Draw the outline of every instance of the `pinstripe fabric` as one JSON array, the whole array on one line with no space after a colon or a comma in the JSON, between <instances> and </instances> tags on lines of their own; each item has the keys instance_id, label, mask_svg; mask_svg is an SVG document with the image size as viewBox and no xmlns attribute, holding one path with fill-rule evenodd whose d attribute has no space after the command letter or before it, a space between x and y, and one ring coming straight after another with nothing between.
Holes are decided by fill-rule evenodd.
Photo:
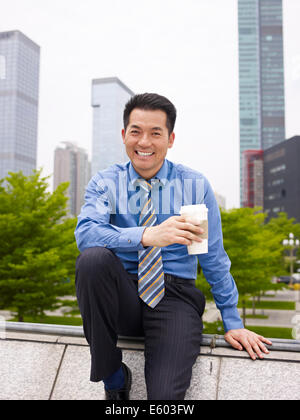
<instances>
[{"instance_id":1,"label":"pinstripe fabric","mask_svg":"<svg viewBox=\"0 0 300 420\"><path fill-rule=\"evenodd\" d=\"M190 285L184 279L170 280L165 274L165 294L163 299L154 311L148 305L144 305L137 292L138 274L127 274L120 259L109 249L102 247L88 248L79 255L76 262L76 291L83 322L84 332L90 347L91 359L91 381L96 382L105 379L121 367L122 353L117 344L117 336L145 337L145 375L148 400L183 400L191 379L192 368L198 356L201 343L202 325L202 317L205 306L205 299L203 293L194 286Z\"/></svg>"},{"instance_id":2,"label":"pinstripe fabric","mask_svg":"<svg viewBox=\"0 0 300 420\"><path fill-rule=\"evenodd\" d=\"M139 297L149 306L153 308L158 304L163 297L165 292L164 281L164 274L162 261L161 250L159 247L149 247L145 250L138 252L139 261L138 270L138 278L139 276L138 287ZM139 225L150 227L156 224L157 220L150 194L153 185L143 179L139 179L137 181L141 188L141 211L139 219Z\"/></svg>"}]
</instances>

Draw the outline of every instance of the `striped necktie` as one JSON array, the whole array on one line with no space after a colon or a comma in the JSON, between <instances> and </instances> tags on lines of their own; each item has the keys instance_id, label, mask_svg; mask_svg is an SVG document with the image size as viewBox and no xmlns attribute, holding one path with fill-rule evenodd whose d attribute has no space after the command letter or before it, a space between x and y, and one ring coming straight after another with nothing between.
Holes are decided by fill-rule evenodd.
<instances>
[{"instance_id":1,"label":"striped necktie","mask_svg":"<svg viewBox=\"0 0 300 420\"><path fill-rule=\"evenodd\" d=\"M139 262L138 269L138 293L140 298L149 306L153 308L158 304L163 297L165 292L164 281L164 275L161 251L160 247L149 246L146 250L138 251ZM156 224L157 219L151 198L151 191L154 182L159 180L152 180L152 185L143 179L139 179L138 183L141 189L141 211L139 219L139 225L150 227Z\"/></svg>"}]
</instances>

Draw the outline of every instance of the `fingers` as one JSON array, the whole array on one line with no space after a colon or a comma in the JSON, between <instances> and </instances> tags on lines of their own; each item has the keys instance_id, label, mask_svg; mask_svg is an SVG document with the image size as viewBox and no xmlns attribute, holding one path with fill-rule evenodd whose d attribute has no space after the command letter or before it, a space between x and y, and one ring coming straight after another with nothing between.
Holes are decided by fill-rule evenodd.
<instances>
[{"instance_id":1,"label":"fingers","mask_svg":"<svg viewBox=\"0 0 300 420\"><path fill-rule=\"evenodd\" d=\"M192 244L192 240L188 239L183 236L178 236L176 237L175 238L174 243L180 244L183 245L187 245L187 246Z\"/></svg>"},{"instance_id":2,"label":"fingers","mask_svg":"<svg viewBox=\"0 0 300 420\"><path fill-rule=\"evenodd\" d=\"M199 236L204 230L198 227L200 226L196 226L192 224L184 222L184 217L180 216L173 216L173 220L167 219L169 220L169 224L173 230L172 234L174 235L174 243L185 245L191 245L193 241L202 242L202 240ZM175 224L174 222L175 219Z\"/></svg>"},{"instance_id":3,"label":"fingers","mask_svg":"<svg viewBox=\"0 0 300 420\"><path fill-rule=\"evenodd\" d=\"M188 242L186 243L191 244L192 242L193 241L202 242L202 239L198 236L187 230L178 229L176 232L176 235L180 237L184 237Z\"/></svg>"},{"instance_id":4,"label":"fingers","mask_svg":"<svg viewBox=\"0 0 300 420\"><path fill-rule=\"evenodd\" d=\"M247 338L244 338L240 340L244 348L248 353L252 360L256 360L257 356L260 358L263 358L262 352L260 350L257 343L255 341L251 341Z\"/></svg>"},{"instance_id":5,"label":"fingers","mask_svg":"<svg viewBox=\"0 0 300 420\"><path fill-rule=\"evenodd\" d=\"M253 360L256 360L256 355L254 351L256 349L257 351L257 347L256 344L252 343L252 344L247 340L245 340L243 344L245 349ZM260 357L260 350L258 356Z\"/></svg>"},{"instance_id":6,"label":"fingers","mask_svg":"<svg viewBox=\"0 0 300 420\"><path fill-rule=\"evenodd\" d=\"M258 344L260 348L264 353L269 354L269 350L267 349L261 341L259 341Z\"/></svg>"},{"instance_id":7,"label":"fingers","mask_svg":"<svg viewBox=\"0 0 300 420\"><path fill-rule=\"evenodd\" d=\"M254 334L254 338L253 338L251 343L257 355L261 358L263 358L263 356L262 352L266 354L269 354L269 351L263 343L265 343L271 345L272 345L272 342L264 337L253 333Z\"/></svg>"},{"instance_id":8,"label":"fingers","mask_svg":"<svg viewBox=\"0 0 300 420\"><path fill-rule=\"evenodd\" d=\"M194 238L194 235L191 235L188 233L183 232L183 233L180 231L175 238L175 243L181 244L184 245L191 245L193 241L197 240L198 239Z\"/></svg>"},{"instance_id":9,"label":"fingers","mask_svg":"<svg viewBox=\"0 0 300 420\"><path fill-rule=\"evenodd\" d=\"M269 354L269 351L264 344L264 343L272 345L272 342L264 337L257 334L251 331L244 329L240 330L232 330L227 333L225 338L233 347L240 350L241 348L238 347L238 345L242 346L248 353L252 359L252 360L256 360L258 356L258 358L263 359L265 354Z\"/></svg>"},{"instance_id":10,"label":"fingers","mask_svg":"<svg viewBox=\"0 0 300 420\"><path fill-rule=\"evenodd\" d=\"M204 230L198 225L202 222L195 219L196 220L189 218L187 220L185 216L174 216L174 219L178 222L179 222L181 226L180 228L186 230L190 230L199 233L204 233Z\"/></svg>"},{"instance_id":11,"label":"fingers","mask_svg":"<svg viewBox=\"0 0 300 420\"><path fill-rule=\"evenodd\" d=\"M226 337L226 336L225 334L225 338L228 343L232 345L232 347L233 347L238 350L243 350L243 348L241 344L231 336L230 335Z\"/></svg>"},{"instance_id":12,"label":"fingers","mask_svg":"<svg viewBox=\"0 0 300 420\"><path fill-rule=\"evenodd\" d=\"M202 239L198 236L201 235L204 231L204 230L198 226L184 221L184 217L180 216L176 218L177 223L176 225L177 229L176 234L177 236L184 237L186 240L182 242L187 245L191 245L192 241L202 242Z\"/></svg>"},{"instance_id":13,"label":"fingers","mask_svg":"<svg viewBox=\"0 0 300 420\"><path fill-rule=\"evenodd\" d=\"M181 229L182 229L186 231L190 231L195 233L199 235L200 234L204 233L204 230L200 227L191 223L186 222L182 224Z\"/></svg>"},{"instance_id":14,"label":"fingers","mask_svg":"<svg viewBox=\"0 0 300 420\"><path fill-rule=\"evenodd\" d=\"M260 342L255 342L255 341L251 343L250 342L251 347L252 347L255 359L256 359L256 355L261 359L265 358L264 357L260 347Z\"/></svg>"},{"instance_id":15,"label":"fingers","mask_svg":"<svg viewBox=\"0 0 300 420\"><path fill-rule=\"evenodd\" d=\"M258 337L261 341L266 343L267 344L272 345L272 342L266 338L262 336L258 335Z\"/></svg>"}]
</instances>

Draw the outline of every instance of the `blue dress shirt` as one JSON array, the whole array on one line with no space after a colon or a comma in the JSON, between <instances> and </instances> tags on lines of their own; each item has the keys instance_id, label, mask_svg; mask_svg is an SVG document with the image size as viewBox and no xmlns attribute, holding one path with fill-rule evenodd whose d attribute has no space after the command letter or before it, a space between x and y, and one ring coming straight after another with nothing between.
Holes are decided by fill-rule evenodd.
<instances>
[{"instance_id":1,"label":"blue dress shirt","mask_svg":"<svg viewBox=\"0 0 300 420\"><path fill-rule=\"evenodd\" d=\"M224 249L220 213L213 191L208 181L202 174L183 165L174 163L165 159L161 168L154 178L159 179L156 190L152 192L152 200L157 216L157 223L160 224L171 216L179 215L181 205L196 204L206 204L208 211L208 254L188 255L187 246L179 244L174 244L161 248L164 272L181 278L196 279L197 273L197 257L204 274L210 286L217 307L221 313L225 331L244 327L237 308L238 294L235 282L230 272L231 263ZM130 162L122 165L113 165L106 169L97 173L90 181L86 189L85 202L78 217L78 221L75 233L78 248L81 253L87 248L99 246L111 249L120 259L125 269L131 273L137 273L138 261L138 250L145 249L141 243L143 232L146 227L140 227L138 222L140 209L139 187L135 183L139 176Z\"/></svg>"}]
</instances>

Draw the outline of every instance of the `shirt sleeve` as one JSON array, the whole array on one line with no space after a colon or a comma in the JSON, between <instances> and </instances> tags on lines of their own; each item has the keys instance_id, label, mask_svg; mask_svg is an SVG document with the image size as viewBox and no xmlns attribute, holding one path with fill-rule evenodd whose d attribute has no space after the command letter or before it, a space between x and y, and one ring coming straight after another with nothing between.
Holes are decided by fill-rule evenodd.
<instances>
[{"instance_id":1,"label":"shirt sleeve","mask_svg":"<svg viewBox=\"0 0 300 420\"><path fill-rule=\"evenodd\" d=\"M137 251L144 248L141 242L142 237L145 227L122 227L116 226L110 223L110 219L112 204L108 193L99 187L96 177L93 177L87 187L85 195L85 202L78 217L78 222L75 231L75 237L79 251L82 252L87 248L96 247L105 247L117 251L128 252Z\"/></svg>"},{"instance_id":2,"label":"shirt sleeve","mask_svg":"<svg viewBox=\"0 0 300 420\"><path fill-rule=\"evenodd\" d=\"M237 308L238 298L238 291L234 280L230 272L231 263L229 258L223 247L223 240L220 211L212 189L207 180L205 180L206 186L204 201L208 209L208 254L198 254L198 259L206 279L210 285L213 296L217 307L221 313L225 332L231 329L235 329L244 328L244 326Z\"/></svg>"}]
</instances>

